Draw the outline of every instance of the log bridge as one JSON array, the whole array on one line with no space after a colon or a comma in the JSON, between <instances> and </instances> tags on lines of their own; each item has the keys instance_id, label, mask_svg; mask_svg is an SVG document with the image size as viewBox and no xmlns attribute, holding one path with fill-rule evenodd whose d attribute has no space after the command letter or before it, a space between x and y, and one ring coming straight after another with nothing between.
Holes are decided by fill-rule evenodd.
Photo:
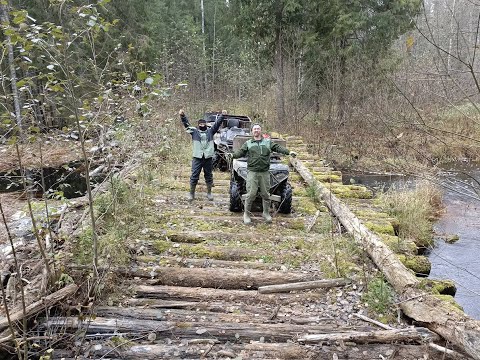
<instances>
[{"instance_id":1,"label":"log bridge","mask_svg":"<svg viewBox=\"0 0 480 360\"><path fill-rule=\"evenodd\" d=\"M479 323L425 288L422 278L429 273L429 262L418 257L415 244L400 240L395 235L395 221L373 203L371 192L360 185L342 185L340 173L325 165L321 159L308 153L307 148L300 137L286 137L290 149L298 152L298 158L289 160L296 172L291 174L294 214L284 215L275 213L273 223L265 226L259 213L253 214L253 226L243 226L240 214L228 213L229 173L215 173L214 201L210 202L202 195L203 185L197 186L197 198L193 204L188 204L185 192L188 188L188 165L184 170L172 169L170 187L160 187L152 202L152 210L157 216L158 228L148 228L136 235L138 244L132 251L132 266L99 269L123 283L125 291L112 294L102 305L85 308L70 303L69 312L50 312L47 318L43 314L53 306L52 300L62 304L78 288L72 285L26 307L29 319L35 318L36 344L48 344L50 359L226 359L230 358L263 359L480 359L480 340ZM376 321L362 299L371 270L363 270L347 268L356 265L363 254L369 254L362 266L379 269L395 291L400 321L389 325ZM23 313L11 309L11 328L5 316L0 313L0 347L11 351L14 336L21 343L23 338L16 332ZM353 246L350 259L340 258L338 248ZM69 271L83 271L82 267L72 267Z\"/></svg>"}]
</instances>

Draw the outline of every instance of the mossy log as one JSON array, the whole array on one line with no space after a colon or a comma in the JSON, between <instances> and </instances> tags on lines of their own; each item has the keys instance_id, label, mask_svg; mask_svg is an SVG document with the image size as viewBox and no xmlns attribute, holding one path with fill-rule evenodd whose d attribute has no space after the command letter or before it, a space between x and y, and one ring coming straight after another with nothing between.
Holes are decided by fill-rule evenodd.
<instances>
[{"instance_id":1,"label":"mossy log","mask_svg":"<svg viewBox=\"0 0 480 360\"><path fill-rule=\"evenodd\" d=\"M475 359L480 360L480 322L469 317L448 303L419 289L419 280L406 268L392 251L381 240L379 236L370 231L350 210L347 206L343 203L325 187L321 185L298 159L290 159L291 163L309 185L316 188L319 200L324 201L332 212L367 252L374 262L397 292L404 300L400 302L400 307L406 315L423 324L466 352Z\"/></svg>"},{"instance_id":2,"label":"mossy log","mask_svg":"<svg viewBox=\"0 0 480 360\"><path fill-rule=\"evenodd\" d=\"M152 278L151 285L165 285L189 287L197 287L223 289L256 289L260 286L316 280L313 275L297 274L289 272L248 269L244 269L240 271L237 269L213 268L184 268L162 267L157 267L152 270L151 274Z\"/></svg>"},{"instance_id":3,"label":"mossy log","mask_svg":"<svg viewBox=\"0 0 480 360\"><path fill-rule=\"evenodd\" d=\"M168 264L183 267L204 267L207 263L209 267L216 268L226 268L247 269L270 270L280 270L283 266L280 264L249 261L236 261L218 260L209 258L208 260L201 258L190 258L170 256L137 256L136 258L137 262L150 263L156 263L164 266Z\"/></svg>"}]
</instances>

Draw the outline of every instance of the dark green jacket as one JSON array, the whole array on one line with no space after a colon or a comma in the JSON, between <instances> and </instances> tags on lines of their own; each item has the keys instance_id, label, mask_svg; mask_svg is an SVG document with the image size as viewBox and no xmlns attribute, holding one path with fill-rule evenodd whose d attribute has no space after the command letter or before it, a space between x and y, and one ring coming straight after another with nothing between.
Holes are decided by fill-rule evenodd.
<instances>
[{"instance_id":1,"label":"dark green jacket","mask_svg":"<svg viewBox=\"0 0 480 360\"><path fill-rule=\"evenodd\" d=\"M273 152L281 153L287 155L290 153L289 150L283 147L278 144L273 142L269 139L263 138L262 140L258 141L251 139L245 142L240 149L233 153L233 159L247 156L247 170L257 172L262 172L269 171L270 165L270 154Z\"/></svg>"}]
</instances>

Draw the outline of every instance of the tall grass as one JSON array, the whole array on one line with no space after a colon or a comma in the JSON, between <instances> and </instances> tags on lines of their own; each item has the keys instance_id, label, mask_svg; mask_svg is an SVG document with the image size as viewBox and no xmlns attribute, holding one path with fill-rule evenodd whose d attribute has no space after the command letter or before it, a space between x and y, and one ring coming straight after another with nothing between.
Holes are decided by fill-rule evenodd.
<instances>
[{"instance_id":1,"label":"tall grass","mask_svg":"<svg viewBox=\"0 0 480 360\"><path fill-rule=\"evenodd\" d=\"M432 238L432 225L442 207L442 193L440 189L434 185L426 181L416 182L413 187L409 183L396 184L380 196L380 200L387 208L390 214L395 217L398 222L398 236L403 239L411 239L418 245L424 247L429 247L433 245Z\"/></svg>"}]
</instances>

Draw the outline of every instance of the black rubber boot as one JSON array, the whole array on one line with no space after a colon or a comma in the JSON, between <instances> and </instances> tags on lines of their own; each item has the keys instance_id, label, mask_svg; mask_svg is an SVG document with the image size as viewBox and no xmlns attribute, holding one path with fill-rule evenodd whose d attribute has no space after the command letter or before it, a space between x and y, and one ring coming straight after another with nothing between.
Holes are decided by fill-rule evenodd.
<instances>
[{"instance_id":1,"label":"black rubber boot","mask_svg":"<svg viewBox=\"0 0 480 360\"><path fill-rule=\"evenodd\" d=\"M207 198L209 201L213 201L214 200L213 196L211 192L212 186L212 184L207 184Z\"/></svg>"},{"instance_id":2,"label":"black rubber boot","mask_svg":"<svg viewBox=\"0 0 480 360\"><path fill-rule=\"evenodd\" d=\"M195 199L195 193L196 185L190 185L190 190L189 194L188 201L191 202Z\"/></svg>"}]
</instances>

